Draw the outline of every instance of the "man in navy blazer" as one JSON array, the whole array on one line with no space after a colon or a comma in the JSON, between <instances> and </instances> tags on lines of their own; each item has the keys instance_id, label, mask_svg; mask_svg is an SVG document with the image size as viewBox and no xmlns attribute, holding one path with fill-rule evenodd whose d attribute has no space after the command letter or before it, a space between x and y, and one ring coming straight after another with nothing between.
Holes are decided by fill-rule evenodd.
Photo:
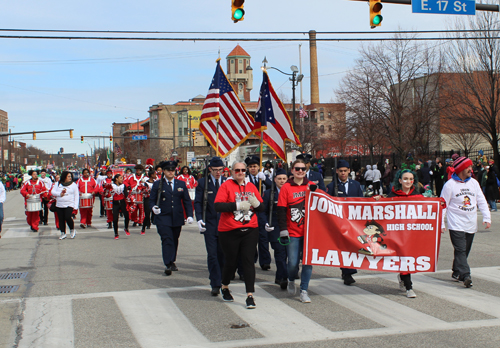
<instances>
[{"instance_id":1,"label":"man in navy blazer","mask_svg":"<svg viewBox=\"0 0 500 348\"><path fill-rule=\"evenodd\" d=\"M153 184L150 197L150 205L155 216L154 221L162 242L162 251L163 261L166 267L165 272L167 276L171 275L173 271L179 271L175 264L178 246L178 242L182 226L184 225L184 217L183 206L186 213L188 224L193 222L193 214L192 203L185 182L175 179L175 169L177 165L177 161L166 161L162 162L163 176ZM160 195L159 204L157 204L160 183L162 183Z\"/></svg>"},{"instance_id":2,"label":"man in navy blazer","mask_svg":"<svg viewBox=\"0 0 500 348\"><path fill-rule=\"evenodd\" d=\"M300 154L296 156L296 159L301 159L305 161L306 167L306 177L309 181L313 181L321 190L326 191L326 189L322 175L318 172L317 172L310 170L311 164L310 162L312 158L312 155L308 154Z\"/></svg>"},{"instance_id":3,"label":"man in navy blazer","mask_svg":"<svg viewBox=\"0 0 500 348\"><path fill-rule=\"evenodd\" d=\"M338 197L364 197L363 192L359 183L355 180L349 179L349 175L350 171L348 162L344 160L339 160L336 169L337 177L336 181L338 191L337 194ZM342 277L345 285L350 285L356 282L352 276L352 275L357 273L357 269L341 268L342 273ZM334 180L327 187L326 192L332 196L335 196Z\"/></svg>"},{"instance_id":4,"label":"man in navy blazer","mask_svg":"<svg viewBox=\"0 0 500 348\"><path fill-rule=\"evenodd\" d=\"M212 296L216 296L220 293L221 283L221 276L224 263L224 255L219 243L218 234L218 226L220 214L215 211L214 204L214 200L221 185L227 180L223 175L224 164L220 157L213 157L210 161L207 170L209 170L208 178L206 210L205 215L205 220L203 220L205 181L205 177L198 180L198 185L196 188L196 194L194 204L197 221L200 233L203 234L207 252L207 260Z\"/></svg>"}]
</instances>

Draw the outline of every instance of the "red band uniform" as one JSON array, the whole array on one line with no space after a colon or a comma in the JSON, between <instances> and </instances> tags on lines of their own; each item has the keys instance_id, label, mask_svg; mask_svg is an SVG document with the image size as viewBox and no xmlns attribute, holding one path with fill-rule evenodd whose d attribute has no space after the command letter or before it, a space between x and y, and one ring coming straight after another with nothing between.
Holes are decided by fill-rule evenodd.
<instances>
[{"instance_id":1,"label":"red band uniform","mask_svg":"<svg viewBox=\"0 0 500 348\"><path fill-rule=\"evenodd\" d=\"M30 178L23 186L21 190L21 194L25 199L25 206L26 208L28 196L35 194L40 194L41 199L47 197L47 190L44 183L39 179L34 180ZM27 221L33 231L37 232L39 228L40 218L40 212L38 211L30 212L26 211Z\"/></svg>"},{"instance_id":2,"label":"red band uniform","mask_svg":"<svg viewBox=\"0 0 500 348\"><path fill-rule=\"evenodd\" d=\"M94 194L98 193L98 189L97 184L94 178L90 177L86 179L82 177L78 180L77 184L80 194L80 198L84 194L92 194L92 206L87 208L82 208L80 203L80 223L89 227L92 223L93 208L94 198Z\"/></svg>"}]
</instances>

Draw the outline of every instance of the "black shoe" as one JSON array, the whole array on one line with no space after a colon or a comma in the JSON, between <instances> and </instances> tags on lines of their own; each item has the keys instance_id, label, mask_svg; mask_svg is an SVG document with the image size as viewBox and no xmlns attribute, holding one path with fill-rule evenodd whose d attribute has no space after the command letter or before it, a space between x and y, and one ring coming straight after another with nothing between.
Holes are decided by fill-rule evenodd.
<instances>
[{"instance_id":1,"label":"black shoe","mask_svg":"<svg viewBox=\"0 0 500 348\"><path fill-rule=\"evenodd\" d=\"M84 224L80 224L80 227L83 229L87 228L86 227Z\"/></svg>"},{"instance_id":2,"label":"black shoe","mask_svg":"<svg viewBox=\"0 0 500 348\"><path fill-rule=\"evenodd\" d=\"M452 273L452 277L451 275L452 280L458 282L459 280L459 274L457 273Z\"/></svg>"},{"instance_id":3,"label":"black shoe","mask_svg":"<svg viewBox=\"0 0 500 348\"><path fill-rule=\"evenodd\" d=\"M110 229L112 228L112 223L108 223L108 224L107 228Z\"/></svg>"},{"instance_id":4,"label":"black shoe","mask_svg":"<svg viewBox=\"0 0 500 348\"><path fill-rule=\"evenodd\" d=\"M286 279L282 279L280 282L280 287L282 290L286 290L288 285L288 280L285 278Z\"/></svg>"},{"instance_id":5,"label":"black shoe","mask_svg":"<svg viewBox=\"0 0 500 348\"><path fill-rule=\"evenodd\" d=\"M150 226L145 227L148 229L150 229Z\"/></svg>"},{"instance_id":6,"label":"black shoe","mask_svg":"<svg viewBox=\"0 0 500 348\"><path fill-rule=\"evenodd\" d=\"M170 264L169 266L166 266L164 273L167 275L165 276L170 276L172 274L172 270Z\"/></svg>"},{"instance_id":7,"label":"black shoe","mask_svg":"<svg viewBox=\"0 0 500 348\"><path fill-rule=\"evenodd\" d=\"M178 269L175 263L173 261L170 265L171 270L174 271L178 271Z\"/></svg>"},{"instance_id":8,"label":"black shoe","mask_svg":"<svg viewBox=\"0 0 500 348\"><path fill-rule=\"evenodd\" d=\"M221 288L221 292L223 301L228 302L233 302L234 300L234 299L230 292L228 288Z\"/></svg>"},{"instance_id":9,"label":"black shoe","mask_svg":"<svg viewBox=\"0 0 500 348\"><path fill-rule=\"evenodd\" d=\"M467 288L471 288L473 286L471 277L470 276L466 276L463 281L465 287Z\"/></svg>"},{"instance_id":10,"label":"black shoe","mask_svg":"<svg viewBox=\"0 0 500 348\"><path fill-rule=\"evenodd\" d=\"M104 215L100 215L100 218L104 217Z\"/></svg>"},{"instance_id":11,"label":"black shoe","mask_svg":"<svg viewBox=\"0 0 500 348\"><path fill-rule=\"evenodd\" d=\"M46 222L42 223L46 226L49 224Z\"/></svg>"},{"instance_id":12,"label":"black shoe","mask_svg":"<svg viewBox=\"0 0 500 348\"><path fill-rule=\"evenodd\" d=\"M256 305L254 299L252 295L249 295L246 300L246 308L249 309L255 309L256 307Z\"/></svg>"},{"instance_id":13,"label":"black shoe","mask_svg":"<svg viewBox=\"0 0 500 348\"><path fill-rule=\"evenodd\" d=\"M346 285L350 285L354 283L355 283L355 281L352 276L353 275L347 274L342 274L342 279L344 280L344 284Z\"/></svg>"},{"instance_id":14,"label":"black shoe","mask_svg":"<svg viewBox=\"0 0 500 348\"><path fill-rule=\"evenodd\" d=\"M220 290L221 288L217 286L216 287L212 287L211 294L213 296L219 296L217 295L221 292Z\"/></svg>"},{"instance_id":15,"label":"black shoe","mask_svg":"<svg viewBox=\"0 0 500 348\"><path fill-rule=\"evenodd\" d=\"M271 268L269 264L263 264L262 266L261 264L261 269L265 271L270 270Z\"/></svg>"}]
</instances>

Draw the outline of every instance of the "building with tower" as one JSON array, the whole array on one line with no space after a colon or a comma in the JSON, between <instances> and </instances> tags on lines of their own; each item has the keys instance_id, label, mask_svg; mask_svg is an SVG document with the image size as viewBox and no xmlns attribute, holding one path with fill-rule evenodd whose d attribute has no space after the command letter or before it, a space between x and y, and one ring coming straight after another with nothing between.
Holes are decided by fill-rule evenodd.
<instances>
[{"instance_id":1,"label":"building with tower","mask_svg":"<svg viewBox=\"0 0 500 348\"><path fill-rule=\"evenodd\" d=\"M228 55L226 58L227 62L226 76L232 85L242 103L250 101L250 92L253 88L253 70L250 65L250 60L251 56L238 44Z\"/></svg>"}]
</instances>

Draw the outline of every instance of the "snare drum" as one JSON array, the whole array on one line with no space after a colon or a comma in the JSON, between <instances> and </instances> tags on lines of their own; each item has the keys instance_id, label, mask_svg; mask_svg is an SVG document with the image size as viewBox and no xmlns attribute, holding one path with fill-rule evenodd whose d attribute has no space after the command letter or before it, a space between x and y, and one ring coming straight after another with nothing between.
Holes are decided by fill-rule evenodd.
<instances>
[{"instance_id":1,"label":"snare drum","mask_svg":"<svg viewBox=\"0 0 500 348\"><path fill-rule=\"evenodd\" d=\"M104 209L107 210L112 210L113 206L113 198L111 197L107 198L104 198Z\"/></svg>"},{"instance_id":2,"label":"snare drum","mask_svg":"<svg viewBox=\"0 0 500 348\"><path fill-rule=\"evenodd\" d=\"M39 194L34 194L36 195L31 195L31 197L27 199L26 203L26 211L30 212L34 212L42 210L42 208L40 196Z\"/></svg>"},{"instance_id":3,"label":"snare drum","mask_svg":"<svg viewBox=\"0 0 500 348\"><path fill-rule=\"evenodd\" d=\"M143 204L143 193L133 193L131 194L135 199L135 204Z\"/></svg>"},{"instance_id":4,"label":"snare drum","mask_svg":"<svg viewBox=\"0 0 500 348\"><path fill-rule=\"evenodd\" d=\"M80 197L80 202L79 207L82 208L92 208L94 204L94 201L95 199L93 195L89 193L82 193Z\"/></svg>"},{"instance_id":5,"label":"snare drum","mask_svg":"<svg viewBox=\"0 0 500 348\"><path fill-rule=\"evenodd\" d=\"M194 189L188 189L189 195L192 201L196 200L195 199L195 193L196 189L192 188Z\"/></svg>"}]
</instances>

